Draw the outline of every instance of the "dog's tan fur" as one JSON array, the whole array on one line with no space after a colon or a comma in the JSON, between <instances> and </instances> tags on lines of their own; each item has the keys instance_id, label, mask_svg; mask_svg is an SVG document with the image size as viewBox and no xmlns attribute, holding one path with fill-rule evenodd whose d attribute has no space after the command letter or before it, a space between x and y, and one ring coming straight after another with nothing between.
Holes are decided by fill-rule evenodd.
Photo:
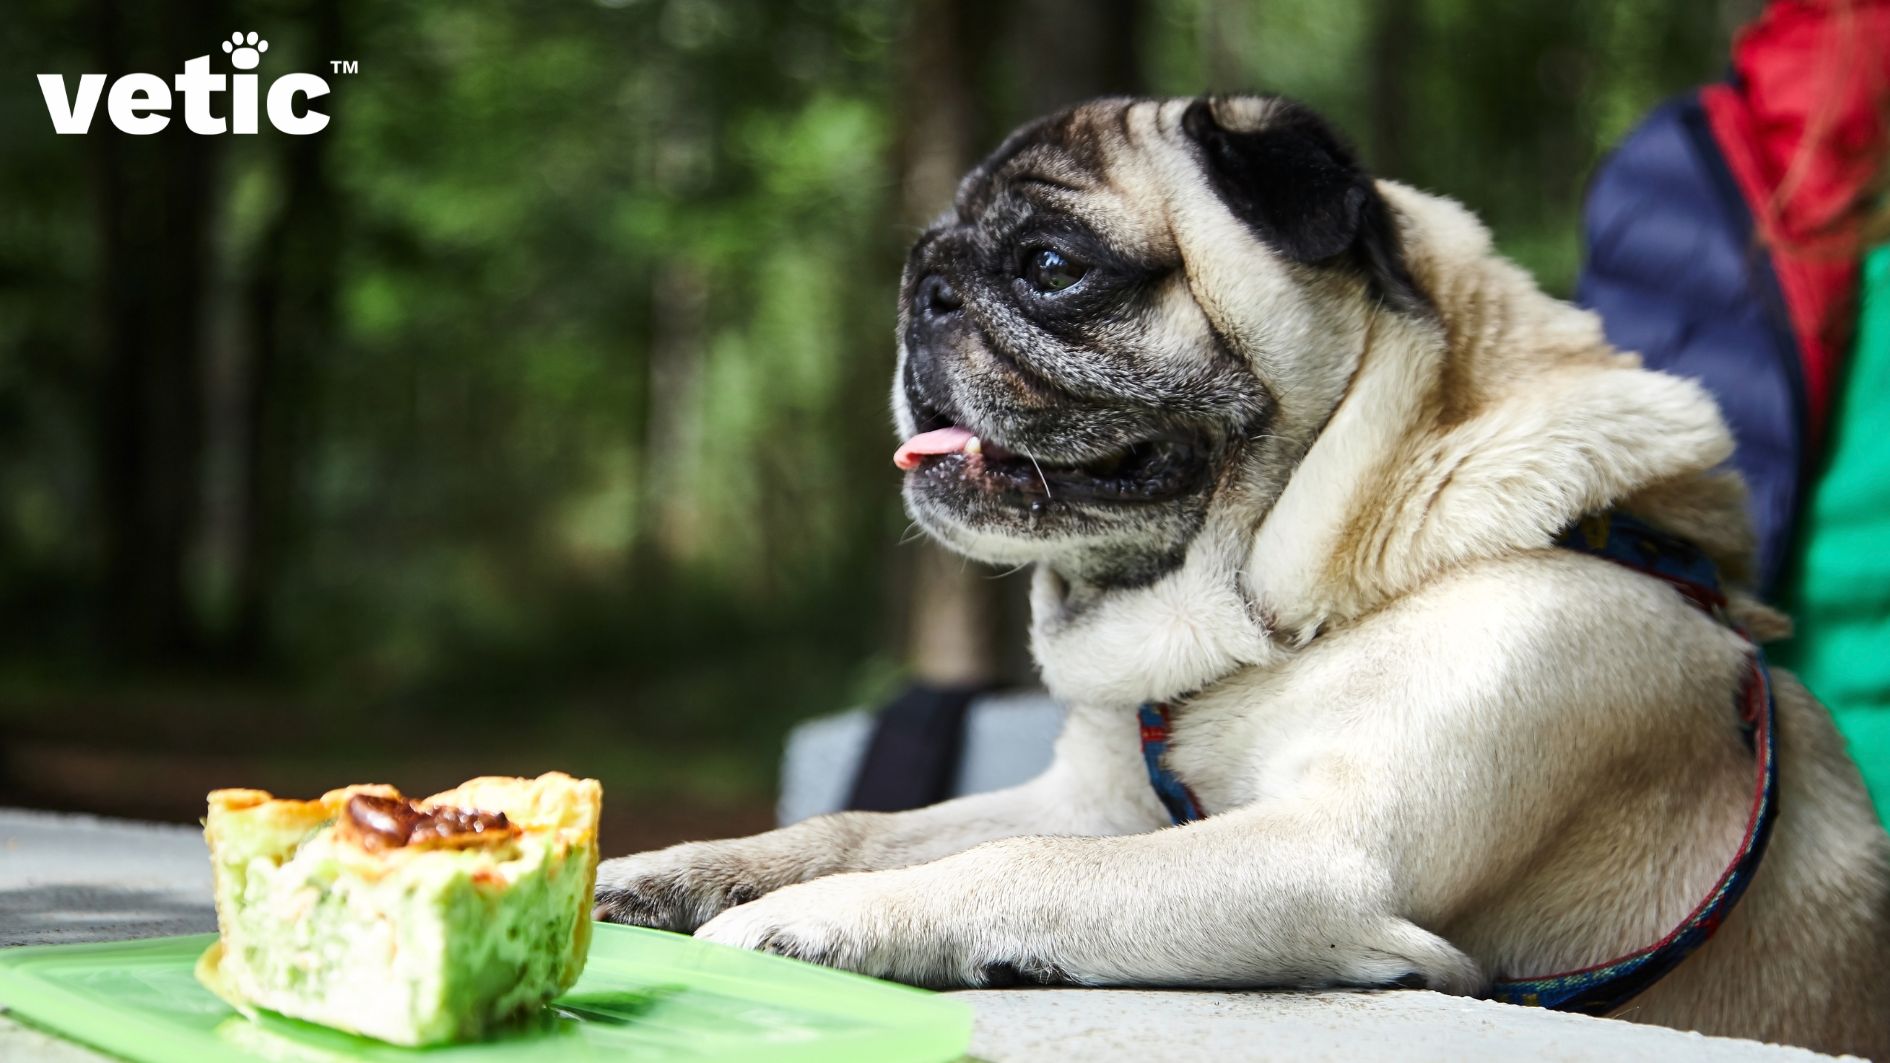
<instances>
[{"instance_id":1,"label":"dog's tan fur","mask_svg":"<svg viewBox=\"0 0 1890 1063\"><path fill-rule=\"evenodd\" d=\"M1742 488L1723 467L1733 445L1712 401L1695 383L1648 371L1607 345L1594 316L1551 298L1491 249L1488 232L1457 204L1383 181L1411 272L1435 305L1434 317L1379 311L1353 287L1279 263L1226 217L1175 138L1176 101L1127 109L1095 212L1140 217L1144 240L1173 239L1186 266L1187 305L1167 310L1171 328L1270 338L1241 345L1310 441L1296 464L1256 460L1222 486L1183 563L1147 585L1093 592L1044 546L1033 589L1033 646L1049 688L1072 707L1053 767L1026 786L897 815L838 814L744 840L698 843L605 864L599 913L926 984L984 984L994 971L1087 984L1252 985L1380 984L1413 976L1439 990L1475 994L1494 976L1533 976L1598 962L1653 942L1684 918L1721 871L1745 825L1754 767L1731 716L1749 645L1653 580L1551 544L1579 516L1620 506L1704 547L1734 584L1752 567ZM1633 1020L1889 1058L1890 846L1826 711L1786 671L1774 669L1781 754L1779 819L1758 878L1713 941L1621 1011ZM1183 696L1168 763L1195 790L1211 817L1171 830L1144 777L1133 719L1139 702ZM1337 351L1312 368L1265 360L1294 329ZM1740 592L1731 612L1760 639L1788 630L1779 615ZM1015 559L1033 546L963 529L946 529L962 549Z\"/></svg>"}]
</instances>

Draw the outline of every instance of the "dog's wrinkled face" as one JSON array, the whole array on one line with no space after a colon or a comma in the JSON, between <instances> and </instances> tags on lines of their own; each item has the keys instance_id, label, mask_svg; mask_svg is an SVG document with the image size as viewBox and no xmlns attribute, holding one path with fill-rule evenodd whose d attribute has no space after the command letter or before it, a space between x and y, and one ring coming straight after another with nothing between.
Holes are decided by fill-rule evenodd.
<instances>
[{"instance_id":1,"label":"dog's wrinkled face","mask_svg":"<svg viewBox=\"0 0 1890 1063\"><path fill-rule=\"evenodd\" d=\"M1003 563L1044 561L1088 581L1137 585L1177 565L1218 500L1238 492L1268 500L1337 400L1355 364L1365 321L1380 308L1421 312L1424 302L1403 267L1390 214L1370 181L1323 123L1301 106L1275 98L1098 101L1026 126L963 180L951 210L912 248L904 276L895 400L909 509L927 530L970 556Z\"/></svg>"}]
</instances>

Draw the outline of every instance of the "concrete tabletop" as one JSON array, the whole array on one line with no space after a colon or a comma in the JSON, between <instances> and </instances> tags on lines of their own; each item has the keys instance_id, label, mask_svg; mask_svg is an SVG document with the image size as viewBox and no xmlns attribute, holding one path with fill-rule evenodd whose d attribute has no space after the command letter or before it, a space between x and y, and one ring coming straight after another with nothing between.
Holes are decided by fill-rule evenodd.
<instances>
[{"instance_id":1,"label":"concrete tabletop","mask_svg":"<svg viewBox=\"0 0 1890 1063\"><path fill-rule=\"evenodd\" d=\"M1784 1063L1831 1059L1813 1052L1420 992L1211 992L1035 989L962 992L976 1012L972 1056L993 1063L1035 1060L1132 1060L1140 1063L1211 1060L1574 1060ZM0 809L0 946L122 939L215 930L209 867L201 836L192 828ZM13 1063L97 1063L103 1056L16 1024L0 1014L0 1059Z\"/></svg>"}]
</instances>

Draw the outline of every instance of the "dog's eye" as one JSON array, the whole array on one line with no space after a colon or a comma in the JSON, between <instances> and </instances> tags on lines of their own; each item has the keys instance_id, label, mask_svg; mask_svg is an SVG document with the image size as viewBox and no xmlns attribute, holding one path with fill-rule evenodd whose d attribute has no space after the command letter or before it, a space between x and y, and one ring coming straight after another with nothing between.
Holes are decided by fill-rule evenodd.
<instances>
[{"instance_id":1,"label":"dog's eye","mask_svg":"<svg viewBox=\"0 0 1890 1063\"><path fill-rule=\"evenodd\" d=\"M1066 289L1080 281L1087 271L1086 267L1067 258L1059 252L1050 248L1039 248L1029 253L1024 272L1024 278L1032 287L1041 292L1056 292Z\"/></svg>"}]
</instances>

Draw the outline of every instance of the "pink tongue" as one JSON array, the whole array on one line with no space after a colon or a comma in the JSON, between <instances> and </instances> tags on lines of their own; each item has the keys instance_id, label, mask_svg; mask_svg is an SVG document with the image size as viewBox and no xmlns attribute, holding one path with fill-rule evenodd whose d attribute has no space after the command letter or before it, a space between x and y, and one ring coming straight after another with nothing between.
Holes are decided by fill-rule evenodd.
<instances>
[{"instance_id":1,"label":"pink tongue","mask_svg":"<svg viewBox=\"0 0 1890 1063\"><path fill-rule=\"evenodd\" d=\"M922 456L961 453L974 437L973 433L962 427L954 426L919 434L904 442L897 450L894 457L894 464L901 470L912 470L920 464Z\"/></svg>"}]
</instances>

